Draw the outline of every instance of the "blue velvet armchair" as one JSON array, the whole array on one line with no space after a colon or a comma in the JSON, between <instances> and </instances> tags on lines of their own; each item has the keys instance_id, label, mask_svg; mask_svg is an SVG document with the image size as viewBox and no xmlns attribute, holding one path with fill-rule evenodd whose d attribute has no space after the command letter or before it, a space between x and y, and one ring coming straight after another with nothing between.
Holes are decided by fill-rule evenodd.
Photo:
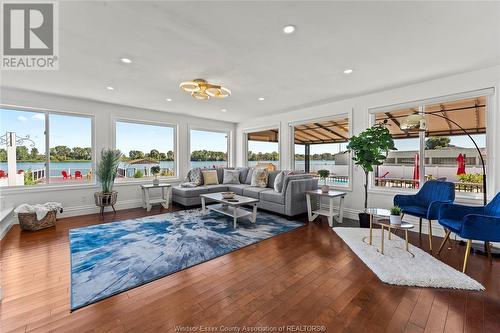
<instances>
[{"instance_id":1,"label":"blue velvet armchair","mask_svg":"<svg viewBox=\"0 0 500 333\"><path fill-rule=\"evenodd\" d=\"M429 248L432 253L432 220L437 220L440 206L445 203L453 203L455 196L454 184L450 182L431 180L424 183L424 184L417 194L413 195L396 195L394 198L394 205L401 207L403 215L411 215L419 218L419 235L422 231L422 219L428 219Z\"/></svg>"},{"instance_id":2,"label":"blue velvet armchair","mask_svg":"<svg viewBox=\"0 0 500 333\"><path fill-rule=\"evenodd\" d=\"M491 202L484 206L477 207L454 204L443 204L440 208L438 221L446 230L445 236L438 251L438 255L452 232L467 240L467 244L463 267L463 272L465 273L468 258L470 251L472 240L486 241L489 256L491 261L491 255L489 242L500 242L500 193L498 193Z\"/></svg>"}]
</instances>

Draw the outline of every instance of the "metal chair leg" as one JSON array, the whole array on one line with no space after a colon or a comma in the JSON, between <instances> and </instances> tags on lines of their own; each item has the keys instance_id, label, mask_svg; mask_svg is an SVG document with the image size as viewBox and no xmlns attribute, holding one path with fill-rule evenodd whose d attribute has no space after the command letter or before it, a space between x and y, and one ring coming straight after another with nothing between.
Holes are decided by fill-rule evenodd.
<instances>
[{"instance_id":1,"label":"metal chair leg","mask_svg":"<svg viewBox=\"0 0 500 333\"><path fill-rule=\"evenodd\" d=\"M422 218L419 218L419 235L421 235L422 231Z\"/></svg>"},{"instance_id":2,"label":"metal chair leg","mask_svg":"<svg viewBox=\"0 0 500 333\"><path fill-rule=\"evenodd\" d=\"M432 254L432 221L430 220L428 220L428 230L429 236L428 234L429 240L429 249Z\"/></svg>"},{"instance_id":3,"label":"metal chair leg","mask_svg":"<svg viewBox=\"0 0 500 333\"><path fill-rule=\"evenodd\" d=\"M467 240L467 242L465 254L463 268L463 273L465 273L467 265L468 258L470 253L471 245L472 240Z\"/></svg>"},{"instance_id":4,"label":"metal chair leg","mask_svg":"<svg viewBox=\"0 0 500 333\"><path fill-rule=\"evenodd\" d=\"M437 253L439 255L447 240L449 240L450 234L451 234L451 230L449 230L445 229L445 237L444 237L442 242Z\"/></svg>"},{"instance_id":5,"label":"metal chair leg","mask_svg":"<svg viewBox=\"0 0 500 333\"><path fill-rule=\"evenodd\" d=\"M485 244L488 256L490 263L491 266L493 262L492 260L491 247L491 243L489 242L485 242Z\"/></svg>"}]
</instances>

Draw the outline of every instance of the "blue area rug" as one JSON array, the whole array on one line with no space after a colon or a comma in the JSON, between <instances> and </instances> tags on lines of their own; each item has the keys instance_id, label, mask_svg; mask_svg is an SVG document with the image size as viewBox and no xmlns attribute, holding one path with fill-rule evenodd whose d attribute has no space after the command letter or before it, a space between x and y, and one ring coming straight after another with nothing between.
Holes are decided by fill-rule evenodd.
<instances>
[{"instance_id":1,"label":"blue area rug","mask_svg":"<svg viewBox=\"0 0 500 333\"><path fill-rule=\"evenodd\" d=\"M257 213L257 221L254 225L246 218L238 220L238 228L232 229L232 218L213 212L203 215L200 209L194 209L136 219L127 220L69 230L71 258L71 309L74 310L189 267L228 253L232 251L302 226L301 222L291 221L281 217L261 212Z\"/></svg>"}]
</instances>

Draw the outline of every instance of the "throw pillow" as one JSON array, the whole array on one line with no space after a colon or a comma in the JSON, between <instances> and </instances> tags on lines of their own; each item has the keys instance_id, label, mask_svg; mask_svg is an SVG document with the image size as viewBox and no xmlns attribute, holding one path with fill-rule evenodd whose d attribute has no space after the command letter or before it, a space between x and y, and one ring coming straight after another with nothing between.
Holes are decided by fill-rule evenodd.
<instances>
[{"instance_id":1,"label":"throw pillow","mask_svg":"<svg viewBox=\"0 0 500 333\"><path fill-rule=\"evenodd\" d=\"M204 185L215 185L219 184L216 170L209 170L205 171L202 171Z\"/></svg>"},{"instance_id":2,"label":"throw pillow","mask_svg":"<svg viewBox=\"0 0 500 333\"><path fill-rule=\"evenodd\" d=\"M239 175L240 175L240 171L238 170L234 170L224 169L223 182L223 184L240 184Z\"/></svg>"},{"instance_id":3,"label":"throw pillow","mask_svg":"<svg viewBox=\"0 0 500 333\"><path fill-rule=\"evenodd\" d=\"M264 168L256 168L253 173L251 181L251 186L254 186L263 188L267 187L268 177L268 170Z\"/></svg>"},{"instance_id":4,"label":"throw pillow","mask_svg":"<svg viewBox=\"0 0 500 333\"><path fill-rule=\"evenodd\" d=\"M195 169L191 169L188 173L188 180L189 182L194 184L197 186L203 185L203 179L202 172L200 168L193 168Z\"/></svg>"},{"instance_id":5,"label":"throw pillow","mask_svg":"<svg viewBox=\"0 0 500 333\"><path fill-rule=\"evenodd\" d=\"M275 178L274 182L274 186L273 186L275 191L280 193L282 192L284 176L285 176L285 171L281 171Z\"/></svg>"},{"instance_id":6,"label":"throw pillow","mask_svg":"<svg viewBox=\"0 0 500 333\"><path fill-rule=\"evenodd\" d=\"M253 176L253 171L254 173L255 168L252 167L248 169L248 171L246 179L244 183L249 185L251 184L251 180Z\"/></svg>"}]
</instances>

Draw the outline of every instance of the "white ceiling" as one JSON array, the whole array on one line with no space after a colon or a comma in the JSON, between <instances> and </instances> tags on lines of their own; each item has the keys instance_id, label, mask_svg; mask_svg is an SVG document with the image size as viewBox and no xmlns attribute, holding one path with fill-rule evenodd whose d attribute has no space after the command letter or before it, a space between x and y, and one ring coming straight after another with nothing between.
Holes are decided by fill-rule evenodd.
<instances>
[{"instance_id":1,"label":"white ceiling","mask_svg":"<svg viewBox=\"0 0 500 333\"><path fill-rule=\"evenodd\" d=\"M121 104L237 122L248 118L296 109L302 106L402 85L494 65L500 63L500 2L306 2L132 2L128 1L102 2L60 2L60 69L56 71L3 71L1 80L2 86L74 96ZM196 101L178 88L179 82L201 77L232 89L233 95L225 100ZM284 35L282 29L285 24L297 25L296 33ZM130 57L134 62L127 66L118 60L122 57ZM348 66L356 69L350 76L342 73ZM108 91L105 86L113 86L116 90ZM265 101L257 100L264 95Z\"/></svg>"}]
</instances>

